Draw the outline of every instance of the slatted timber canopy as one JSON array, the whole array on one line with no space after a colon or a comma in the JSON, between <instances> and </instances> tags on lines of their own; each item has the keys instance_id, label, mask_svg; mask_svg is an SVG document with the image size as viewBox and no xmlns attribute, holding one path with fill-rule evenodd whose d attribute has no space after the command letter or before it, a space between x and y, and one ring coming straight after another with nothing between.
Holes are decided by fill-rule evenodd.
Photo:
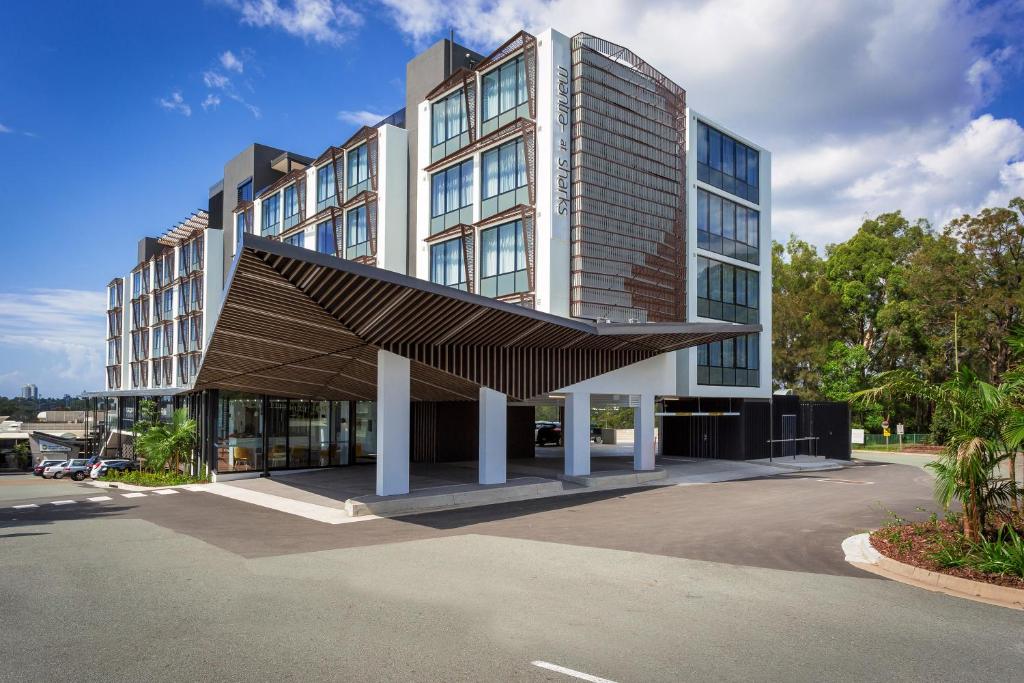
<instances>
[{"instance_id":1,"label":"slatted timber canopy","mask_svg":"<svg viewBox=\"0 0 1024 683\"><path fill-rule=\"evenodd\" d=\"M422 401L477 400L482 385L504 393L513 401L535 398L579 382L667 352L760 331L760 325L713 323L602 324L562 318L246 233L231 270L223 304L194 386L196 390L217 388L295 398L346 400L375 400L377 351L383 349L411 359L411 398Z\"/></svg>"}]
</instances>

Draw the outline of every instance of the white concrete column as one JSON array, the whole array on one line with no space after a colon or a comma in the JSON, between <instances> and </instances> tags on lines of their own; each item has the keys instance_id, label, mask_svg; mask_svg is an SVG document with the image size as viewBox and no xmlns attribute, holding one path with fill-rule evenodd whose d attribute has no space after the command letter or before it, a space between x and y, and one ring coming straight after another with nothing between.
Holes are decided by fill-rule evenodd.
<instances>
[{"instance_id":1,"label":"white concrete column","mask_svg":"<svg viewBox=\"0 0 1024 683\"><path fill-rule=\"evenodd\" d=\"M565 475L574 476L586 476L591 474L590 441L590 395L586 393L570 393L565 395L563 434Z\"/></svg>"},{"instance_id":2,"label":"white concrete column","mask_svg":"<svg viewBox=\"0 0 1024 683\"><path fill-rule=\"evenodd\" d=\"M506 464L507 400L506 395L486 387L481 387L479 391L479 484L501 484L506 482Z\"/></svg>"},{"instance_id":3,"label":"white concrete column","mask_svg":"<svg viewBox=\"0 0 1024 683\"><path fill-rule=\"evenodd\" d=\"M381 496L405 494L409 493L410 431L410 359L379 349L377 360L377 434L376 493Z\"/></svg>"},{"instance_id":4,"label":"white concrete column","mask_svg":"<svg viewBox=\"0 0 1024 683\"><path fill-rule=\"evenodd\" d=\"M634 410L634 471L655 470L655 453L654 448L655 432L654 409L655 397L651 394L640 394L639 399L639 404Z\"/></svg>"}]
</instances>

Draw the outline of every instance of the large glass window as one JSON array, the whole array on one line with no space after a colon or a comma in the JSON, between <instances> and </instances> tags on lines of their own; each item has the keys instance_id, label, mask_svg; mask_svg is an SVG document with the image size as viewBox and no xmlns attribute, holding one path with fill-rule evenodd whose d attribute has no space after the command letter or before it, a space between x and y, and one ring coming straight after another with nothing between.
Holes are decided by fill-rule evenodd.
<instances>
[{"instance_id":1,"label":"large glass window","mask_svg":"<svg viewBox=\"0 0 1024 683\"><path fill-rule=\"evenodd\" d=\"M697 312L699 316L742 323L757 323L759 304L759 273L754 271L699 256L696 260L697 266Z\"/></svg>"},{"instance_id":2,"label":"large glass window","mask_svg":"<svg viewBox=\"0 0 1024 683\"><path fill-rule=\"evenodd\" d=\"M369 254L366 205L350 210L346 216L346 257L350 259Z\"/></svg>"},{"instance_id":3,"label":"large glass window","mask_svg":"<svg viewBox=\"0 0 1024 683\"><path fill-rule=\"evenodd\" d=\"M431 280L436 283L461 289L466 289L466 272L464 258L462 237L431 245Z\"/></svg>"},{"instance_id":4,"label":"large glass window","mask_svg":"<svg viewBox=\"0 0 1024 683\"><path fill-rule=\"evenodd\" d=\"M336 251L336 244L333 219L319 223L316 227L316 250L321 253L334 255Z\"/></svg>"},{"instance_id":5,"label":"large glass window","mask_svg":"<svg viewBox=\"0 0 1024 683\"><path fill-rule=\"evenodd\" d=\"M244 212L240 212L235 215L235 241L236 247L241 244L243 233L245 229L245 216Z\"/></svg>"},{"instance_id":6,"label":"large glass window","mask_svg":"<svg viewBox=\"0 0 1024 683\"><path fill-rule=\"evenodd\" d=\"M487 199L501 193L512 191L527 184L526 168L523 139L518 139L494 149L489 150L483 154L482 163L482 172L483 198Z\"/></svg>"},{"instance_id":7,"label":"large glass window","mask_svg":"<svg viewBox=\"0 0 1024 683\"><path fill-rule=\"evenodd\" d=\"M305 248L305 236L304 231L300 231L293 234L284 239L285 242L291 245Z\"/></svg>"},{"instance_id":8,"label":"large glass window","mask_svg":"<svg viewBox=\"0 0 1024 683\"><path fill-rule=\"evenodd\" d=\"M698 179L754 203L759 203L759 152L698 120L694 133L696 140Z\"/></svg>"},{"instance_id":9,"label":"large glass window","mask_svg":"<svg viewBox=\"0 0 1024 683\"><path fill-rule=\"evenodd\" d=\"M486 296L499 296L528 290L528 283L526 269L526 252L523 238L522 221L514 221L496 227L481 231L480 238L481 285L480 293Z\"/></svg>"},{"instance_id":10,"label":"large glass window","mask_svg":"<svg viewBox=\"0 0 1024 683\"><path fill-rule=\"evenodd\" d=\"M329 163L317 169L317 212L329 206L336 206L335 170L333 163Z\"/></svg>"},{"instance_id":11,"label":"large glass window","mask_svg":"<svg viewBox=\"0 0 1024 683\"><path fill-rule=\"evenodd\" d=\"M467 121L463 91L460 90L432 104L432 144L437 145L445 142L450 139L455 138L467 131Z\"/></svg>"},{"instance_id":12,"label":"large glass window","mask_svg":"<svg viewBox=\"0 0 1024 683\"><path fill-rule=\"evenodd\" d=\"M368 179L368 156L367 145L363 144L358 147L347 152L347 183L348 187L352 187Z\"/></svg>"},{"instance_id":13,"label":"large glass window","mask_svg":"<svg viewBox=\"0 0 1024 683\"><path fill-rule=\"evenodd\" d=\"M284 189L284 222L283 229L287 229L295 225L299 222L299 207L297 189L294 184Z\"/></svg>"},{"instance_id":14,"label":"large glass window","mask_svg":"<svg viewBox=\"0 0 1024 683\"><path fill-rule=\"evenodd\" d=\"M527 102L527 90L525 64L524 57L520 56L483 75L483 105L482 120L486 121Z\"/></svg>"},{"instance_id":15,"label":"large glass window","mask_svg":"<svg viewBox=\"0 0 1024 683\"><path fill-rule=\"evenodd\" d=\"M280 194L276 193L266 197L262 201L262 214L261 235L275 235L279 232L280 224Z\"/></svg>"},{"instance_id":16,"label":"large glass window","mask_svg":"<svg viewBox=\"0 0 1024 683\"><path fill-rule=\"evenodd\" d=\"M253 200L253 182L252 178L250 178L237 186L237 203L245 202L249 202Z\"/></svg>"},{"instance_id":17,"label":"large glass window","mask_svg":"<svg viewBox=\"0 0 1024 683\"><path fill-rule=\"evenodd\" d=\"M257 470L263 469L263 437L262 402L259 396L223 390L219 392L216 422L215 443L217 454L217 463L216 467L218 472L233 472Z\"/></svg>"},{"instance_id":18,"label":"large glass window","mask_svg":"<svg viewBox=\"0 0 1024 683\"><path fill-rule=\"evenodd\" d=\"M432 216L438 216L472 205L472 186L473 164L471 159L460 164L434 174L432 178Z\"/></svg>"},{"instance_id":19,"label":"large glass window","mask_svg":"<svg viewBox=\"0 0 1024 683\"><path fill-rule=\"evenodd\" d=\"M759 212L702 189L697 189L697 227L698 247L727 256L755 264L759 262Z\"/></svg>"},{"instance_id":20,"label":"large glass window","mask_svg":"<svg viewBox=\"0 0 1024 683\"><path fill-rule=\"evenodd\" d=\"M290 400L289 405L288 452L288 468L306 468L310 466L310 429L311 402L298 400Z\"/></svg>"},{"instance_id":21,"label":"large glass window","mask_svg":"<svg viewBox=\"0 0 1024 683\"><path fill-rule=\"evenodd\" d=\"M702 385L725 386L759 386L759 334L755 333L730 339L703 345L697 347L697 382Z\"/></svg>"}]
</instances>

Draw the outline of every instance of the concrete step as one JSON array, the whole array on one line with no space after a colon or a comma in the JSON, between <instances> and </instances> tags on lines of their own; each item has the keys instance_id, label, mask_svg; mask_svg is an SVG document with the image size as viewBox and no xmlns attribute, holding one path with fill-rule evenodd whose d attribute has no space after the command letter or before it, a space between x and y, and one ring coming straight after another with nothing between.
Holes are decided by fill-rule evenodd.
<instances>
[{"instance_id":1,"label":"concrete step","mask_svg":"<svg viewBox=\"0 0 1024 683\"><path fill-rule=\"evenodd\" d=\"M667 478L669 473L664 469L659 467L649 471L611 471L595 472L589 475L582 476L568 475L559 475L559 479L567 482L594 489L611 489L638 485Z\"/></svg>"},{"instance_id":2,"label":"concrete step","mask_svg":"<svg viewBox=\"0 0 1024 683\"><path fill-rule=\"evenodd\" d=\"M518 501L560 494L564 492L564 484L560 481L530 477L510 480L507 484L482 487L476 484L455 485L416 490L406 495L392 496L367 495L348 499L345 503L345 511L352 517L367 515L390 516Z\"/></svg>"}]
</instances>

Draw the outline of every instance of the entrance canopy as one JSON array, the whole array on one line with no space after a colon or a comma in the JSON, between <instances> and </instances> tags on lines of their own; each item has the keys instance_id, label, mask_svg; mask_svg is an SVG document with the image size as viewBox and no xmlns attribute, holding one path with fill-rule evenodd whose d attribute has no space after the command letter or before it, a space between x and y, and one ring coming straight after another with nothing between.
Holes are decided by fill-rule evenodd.
<instances>
[{"instance_id":1,"label":"entrance canopy","mask_svg":"<svg viewBox=\"0 0 1024 683\"><path fill-rule=\"evenodd\" d=\"M232 268L224 300L195 384L196 390L216 388L307 399L375 400L378 351L385 350L411 359L411 399L430 401L477 400L480 387L489 387L518 401L543 396L555 390L667 352L761 331L760 325L707 323L598 324L547 314L246 233Z\"/></svg>"}]
</instances>

